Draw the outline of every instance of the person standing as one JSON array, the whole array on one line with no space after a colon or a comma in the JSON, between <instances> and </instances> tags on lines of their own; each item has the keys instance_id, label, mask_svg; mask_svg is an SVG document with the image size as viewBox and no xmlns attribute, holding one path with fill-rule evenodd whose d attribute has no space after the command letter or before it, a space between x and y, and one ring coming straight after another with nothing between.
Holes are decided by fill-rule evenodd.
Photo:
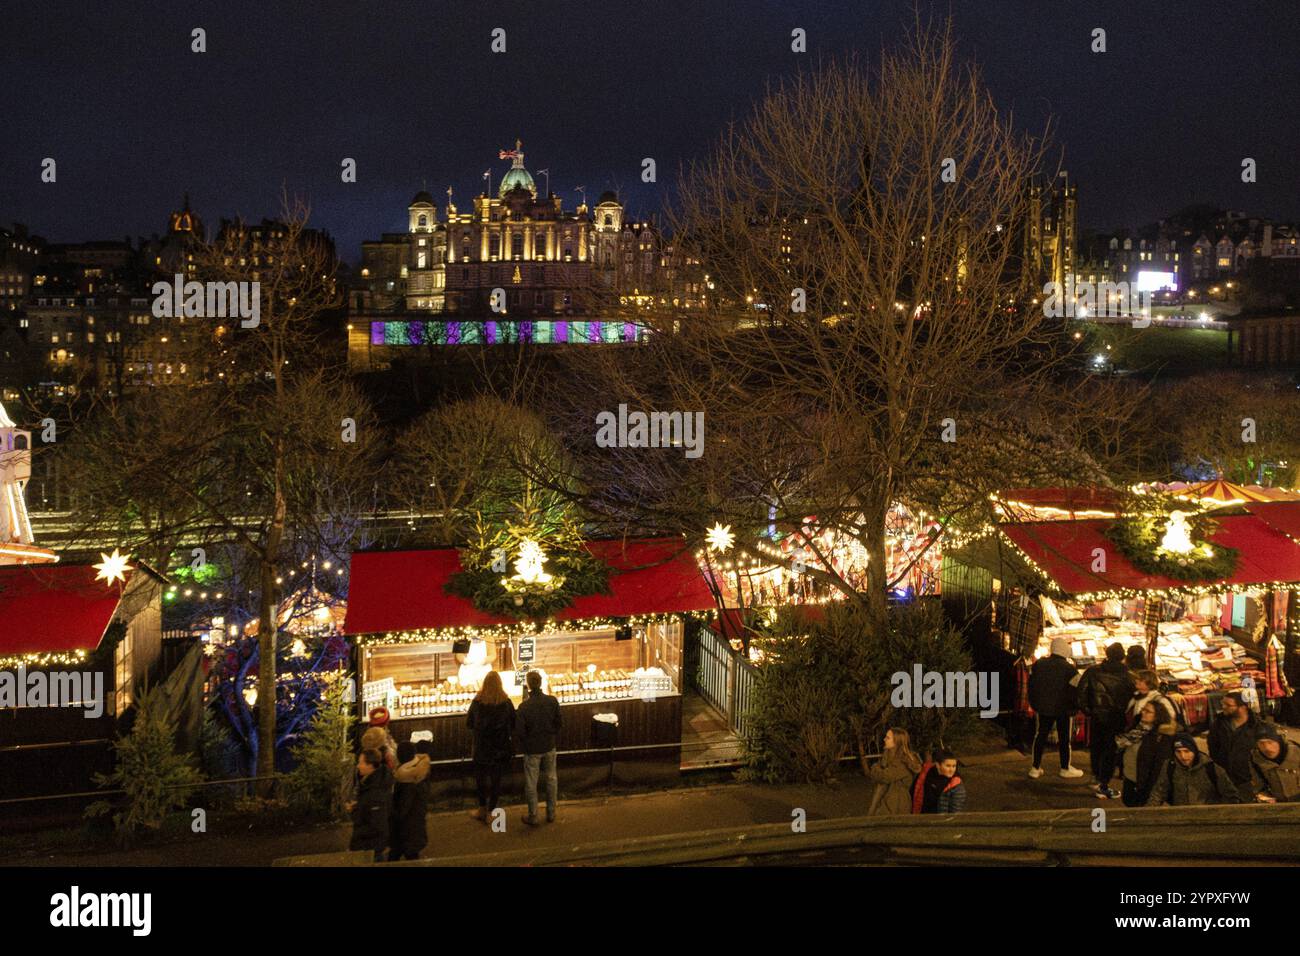
<instances>
[{"instance_id":1,"label":"person standing","mask_svg":"<svg viewBox=\"0 0 1300 956\"><path fill-rule=\"evenodd\" d=\"M1070 658L1070 641L1059 636L1051 641L1051 652L1049 656L1039 659L1033 666L1028 685L1029 701L1037 716L1037 729L1033 749L1033 764L1028 775L1035 780L1043 775L1041 765L1045 746L1053 728L1057 731L1060 766L1059 776L1066 778L1082 777L1083 771L1071 767L1071 717L1076 705L1076 687L1079 677L1078 670Z\"/></svg>"},{"instance_id":2,"label":"person standing","mask_svg":"<svg viewBox=\"0 0 1300 956\"><path fill-rule=\"evenodd\" d=\"M1157 774L1145 806L1191 806L1239 803L1241 798L1226 771L1201 753L1193 736L1185 732L1176 734L1173 741L1173 759L1167 763L1164 772Z\"/></svg>"},{"instance_id":3,"label":"person standing","mask_svg":"<svg viewBox=\"0 0 1300 956\"><path fill-rule=\"evenodd\" d=\"M1118 738L1117 745L1122 752L1121 764L1123 773L1122 798L1125 806L1134 807L1145 805L1155 784L1157 775L1163 772L1173 755L1173 737L1176 727L1162 708L1154 701L1148 701L1141 710L1138 723Z\"/></svg>"},{"instance_id":4,"label":"person standing","mask_svg":"<svg viewBox=\"0 0 1300 956\"><path fill-rule=\"evenodd\" d=\"M381 754L374 749L365 749L357 757L357 772L360 780L355 800L349 803L348 810L352 819L353 829L349 844L349 850L371 850L374 862L382 862L384 850L389 840L392 781L391 774Z\"/></svg>"},{"instance_id":5,"label":"person standing","mask_svg":"<svg viewBox=\"0 0 1300 956\"><path fill-rule=\"evenodd\" d=\"M1243 695L1238 691L1231 691L1223 696L1220 713L1213 721L1207 735L1207 739L1210 758L1217 764L1225 768L1230 778L1244 799L1253 799L1255 793L1252 776L1252 761L1260 728L1259 722L1245 702Z\"/></svg>"},{"instance_id":6,"label":"person standing","mask_svg":"<svg viewBox=\"0 0 1300 956\"><path fill-rule=\"evenodd\" d=\"M1264 724L1259 731L1252 759L1252 787L1254 800L1268 803L1300 801L1300 746L1288 741L1283 733L1271 724Z\"/></svg>"},{"instance_id":7,"label":"person standing","mask_svg":"<svg viewBox=\"0 0 1300 956\"><path fill-rule=\"evenodd\" d=\"M1095 782L1094 789L1098 796L1109 799L1120 795L1108 786L1115 771L1118 755L1115 737L1125 729L1126 708L1135 691L1135 684L1125 663L1124 647L1117 642L1106 647L1106 660L1087 669L1080 680L1078 690L1080 704L1090 720L1090 750L1091 768Z\"/></svg>"},{"instance_id":8,"label":"person standing","mask_svg":"<svg viewBox=\"0 0 1300 956\"><path fill-rule=\"evenodd\" d=\"M397 745L398 766L394 774L389 850L388 861L417 859L427 843L428 781L431 761L427 755L416 752L416 746L407 740Z\"/></svg>"},{"instance_id":9,"label":"person standing","mask_svg":"<svg viewBox=\"0 0 1300 956\"><path fill-rule=\"evenodd\" d=\"M524 756L525 795L529 811L522 821L529 826L540 825L537 817L539 773L545 776L547 811L547 822L555 822L558 794L557 765L557 739L561 726L561 713L558 699L543 692L541 672L531 669L526 675L527 697L518 709L516 724Z\"/></svg>"},{"instance_id":10,"label":"person standing","mask_svg":"<svg viewBox=\"0 0 1300 956\"><path fill-rule=\"evenodd\" d=\"M913 784L922 767L922 762L911 749L909 736L906 730L895 727L886 732L883 743L884 753L874 765L869 765L864 757L860 757L864 774L868 780L875 784L868 810L868 816L911 813Z\"/></svg>"},{"instance_id":11,"label":"person standing","mask_svg":"<svg viewBox=\"0 0 1300 956\"><path fill-rule=\"evenodd\" d=\"M488 822L499 801L502 776L514 754L513 735L515 720L515 707L504 690L500 674L490 670L485 676L480 690L471 704L466 724L473 733L473 758L479 807L471 815L482 822Z\"/></svg>"},{"instance_id":12,"label":"person standing","mask_svg":"<svg viewBox=\"0 0 1300 956\"><path fill-rule=\"evenodd\" d=\"M957 774L958 761L955 753L945 750L936 750L931 761L923 765L914 785L912 799L912 812L919 814L946 814L960 812L964 807L967 795L963 782Z\"/></svg>"}]
</instances>

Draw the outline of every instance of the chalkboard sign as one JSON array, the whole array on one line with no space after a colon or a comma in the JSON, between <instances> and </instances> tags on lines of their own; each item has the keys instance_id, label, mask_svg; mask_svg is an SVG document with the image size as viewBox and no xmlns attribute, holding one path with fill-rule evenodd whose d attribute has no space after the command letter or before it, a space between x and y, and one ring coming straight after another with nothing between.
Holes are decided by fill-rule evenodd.
<instances>
[{"instance_id":1,"label":"chalkboard sign","mask_svg":"<svg viewBox=\"0 0 1300 956\"><path fill-rule=\"evenodd\" d=\"M532 663L535 659L536 637L520 637L519 641L517 662L520 664L527 664Z\"/></svg>"}]
</instances>

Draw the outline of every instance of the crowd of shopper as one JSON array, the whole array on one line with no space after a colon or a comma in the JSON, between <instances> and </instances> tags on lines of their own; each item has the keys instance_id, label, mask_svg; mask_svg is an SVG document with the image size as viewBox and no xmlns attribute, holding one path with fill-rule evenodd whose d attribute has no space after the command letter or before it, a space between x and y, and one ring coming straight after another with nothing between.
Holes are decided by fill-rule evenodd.
<instances>
[{"instance_id":1,"label":"crowd of shopper","mask_svg":"<svg viewBox=\"0 0 1300 956\"><path fill-rule=\"evenodd\" d=\"M1054 638L1050 654L1035 662L1028 678L1028 702L1037 715L1030 779L1041 778L1044 749L1053 732L1057 737L1061 777L1082 777L1082 771L1072 766L1073 714L1080 710L1088 717L1092 790L1101 799L1120 797L1126 806L1170 806L1289 801L1300 797L1300 748L1288 742L1281 729L1256 717L1240 690L1226 693L1209 729L1205 754L1190 732L1180 708L1161 690L1157 674L1146 666L1145 652L1115 643L1106 648L1105 660L1080 674L1070 658L1068 641ZM1118 775L1119 791L1111 786Z\"/></svg>"}]
</instances>

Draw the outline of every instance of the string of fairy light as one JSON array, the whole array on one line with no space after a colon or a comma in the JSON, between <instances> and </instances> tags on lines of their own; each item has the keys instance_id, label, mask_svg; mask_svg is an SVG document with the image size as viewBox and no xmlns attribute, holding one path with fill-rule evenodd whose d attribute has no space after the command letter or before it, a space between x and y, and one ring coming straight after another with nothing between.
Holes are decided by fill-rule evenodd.
<instances>
[{"instance_id":1,"label":"string of fairy light","mask_svg":"<svg viewBox=\"0 0 1300 956\"><path fill-rule=\"evenodd\" d=\"M706 621L711 615L711 611L685 611L616 617L596 617L558 621L553 619L535 623L515 622L490 626L466 626L412 629L357 636L354 640L359 647L428 643L443 643L459 640L482 640L498 643L525 636L542 636L580 631L594 631L668 623L680 618Z\"/></svg>"},{"instance_id":2,"label":"string of fairy light","mask_svg":"<svg viewBox=\"0 0 1300 956\"><path fill-rule=\"evenodd\" d=\"M20 666L40 668L51 668L75 666L84 663L87 657L87 652L83 650L62 652L36 652L25 654L0 657L0 669Z\"/></svg>"}]
</instances>

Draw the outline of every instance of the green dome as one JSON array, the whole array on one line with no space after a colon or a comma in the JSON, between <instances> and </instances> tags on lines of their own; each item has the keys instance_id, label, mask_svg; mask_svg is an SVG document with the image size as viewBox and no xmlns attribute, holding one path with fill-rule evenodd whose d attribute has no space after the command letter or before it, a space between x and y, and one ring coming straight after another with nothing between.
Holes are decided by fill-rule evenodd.
<instances>
[{"instance_id":1,"label":"green dome","mask_svg":"<svg viewBox=\"0 0 1300 956\"><path fill-rule=\"evenodd\" d=\"M507 171L501 181L498 194L502 199L514 188L521 187L527 190L536 198L537 192L533 178L527 170L521 166L516 166Z\"/></svg>"}]
</instances>

